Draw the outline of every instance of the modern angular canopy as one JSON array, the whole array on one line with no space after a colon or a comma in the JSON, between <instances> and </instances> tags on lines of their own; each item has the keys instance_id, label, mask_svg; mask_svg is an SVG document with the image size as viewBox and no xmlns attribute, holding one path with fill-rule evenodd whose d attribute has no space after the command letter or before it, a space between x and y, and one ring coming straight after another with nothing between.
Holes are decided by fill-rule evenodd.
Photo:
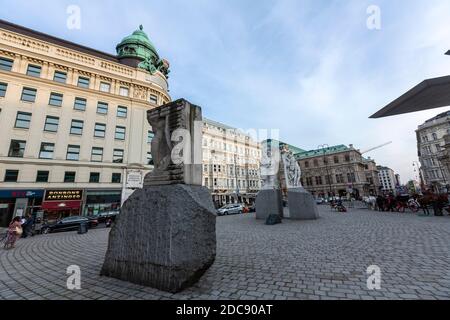
<instances>
[{"instance_id":1,"label":"modern angular canopy","mask_svg":"<svg viewBox=\"0 0 450 320\"><path fill-rule=\"evenodd\" d=\"M370 117L371 118L379 118L415 112L447 106L450 106L450 76L446 76L444 77L434 78L426 80L404 94Z\"/></svg>"}]
</instances>

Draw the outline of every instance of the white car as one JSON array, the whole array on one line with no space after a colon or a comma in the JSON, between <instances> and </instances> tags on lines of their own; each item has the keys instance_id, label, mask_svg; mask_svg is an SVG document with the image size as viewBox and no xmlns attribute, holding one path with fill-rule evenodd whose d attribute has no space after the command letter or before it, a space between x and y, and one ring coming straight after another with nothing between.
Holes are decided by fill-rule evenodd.
<instances>
[{"instance_id":1,"label":"white car","mask_svg":"<svg viewBox=\"0 0 450 320\"><path fill-rule=\"evenodd\" d=\"M217 210L217 215L219 216L235 214L239 214L243 213L243 206L240 204L228 204Z\"/></svg>"},{"instance_id":2,"label":"white car","mask_svg":"<svg viewBox=\"0 0 450 320\"><path fill-rule=\"evenodd\" d=\"M318 204L319 205L324 203L324 199L322 198L317 198L316 200L316 204Z\"/></svg>"}]
</instances>

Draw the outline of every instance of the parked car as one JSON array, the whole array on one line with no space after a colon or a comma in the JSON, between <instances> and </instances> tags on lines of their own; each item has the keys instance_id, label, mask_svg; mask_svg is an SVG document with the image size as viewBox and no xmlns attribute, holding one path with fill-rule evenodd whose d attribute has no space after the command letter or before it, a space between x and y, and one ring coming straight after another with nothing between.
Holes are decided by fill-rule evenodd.
<instances>
[{"instance_id":1,"label":"parked car","mask_svg":"<svg viewBox=\"0 0 450 320\"><path fill-rule=\"evenodd\" d=\"M316 204L320 205L324 203L324 199L322 198L317 198L316 200Z\"/></svg>"},{"instance_id":2,"label":"parked car","mask_svg":"<svg viewBox=\"0 0 450 320\"><path fill-rule=\"evenodd\" d=\"M98 220L93 218L89 219L90 218L79 216L73 216L67 217L62 219L55 223L51 224L45 224L42 228L42 233L45 234L53 232L64 231L70 231L77 230L82 223L87 223L89 228L95 228L98 224Z\"/></svg>"},{"instance_id":3,"label":"parked car","mask_svg":"<svg viewBox=\"0 0 450 320\"><path fill-rule=\"evenodd\" d=\"M102 212L96 216L92 216L98 220L98 223L105 223L108 219L109 218L113 221L115 221L116 216L118 215L120 211L119 210L116 210L112 211L106 211Z\"/></svg>"},{"instance_id":4,"label":"parked car","mask_svg":"<svg viewBox=\"0 0 450 320\"><path fill-rule=\"evenodd\" d=\"M226 215L239 214L243 213L244 210L243 205L239 204L228 204L217 210L217 215L220 216Z\"/></svg>"}]
</instances>

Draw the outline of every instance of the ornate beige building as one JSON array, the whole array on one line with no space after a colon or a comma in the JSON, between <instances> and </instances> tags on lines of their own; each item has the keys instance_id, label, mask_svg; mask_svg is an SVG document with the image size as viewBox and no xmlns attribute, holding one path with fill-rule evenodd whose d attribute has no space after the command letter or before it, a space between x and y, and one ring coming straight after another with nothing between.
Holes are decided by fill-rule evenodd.
<instances>
[{"instance_id":1,"label":"ornate beige building","mask_svg":"<svg viewBox=\"0 0 450 320\"><path fill-rule=\"evenodd\" d=\"M168 62L160 58L142 27L126 38L117 46L117 55L108 54L0 20L0 157L0 227L14 215L35 211L44 211L51 216L61 216L71 214L95 214L103 210L113 210L120 206L123 188L128 191L140 185L143 175L151 169L150 141L152 137L151 129L146 119L146 110L171 101L168 91Z\"/></svg>"},{"instance_id":2,"label":"ornate beige building","mask_svg":"<svg viewBox=\"0 0 450 320\"><path fill-rule=\"evenodd\" d=\"M252 204L256 198L256 194L260 188L260 177L259 168L261 153L259 143L249 135L235 128L208 119L204 119L203 134L203 185L209 188L213 196L213 201L217 207L230 203L243 203Z\"/></svg>"},{"instance_id":3,"label":"ornate beige building","mask_svg":"<svg viewBox=\"0 0 450 320\"><path fill-rule=\"evenodd\" d=\"M302 172L302 183L304 187L316 197L343 196L350 193L357 198L372 195L377 195L380 188L377 166L374 160L362 156L359 150L356 149L352 146L339 145L322 149L300 152L295 155L300 165Z\"/></svg>"},{"instance_id":4,"label":"ornate beige building","mask_svg":"<svg viewBox=\"0 0 450 320\"><path fill-rule=\"evenodd\" d=\"M446 151L448 147L444 137L450 133L450 112L444 112L420 125L416 131L418 154L421 165L421 170L426 188L438 193L441 192L446 192L450 185L450 176L445 163Z\"/></svg>"}]
</instances>

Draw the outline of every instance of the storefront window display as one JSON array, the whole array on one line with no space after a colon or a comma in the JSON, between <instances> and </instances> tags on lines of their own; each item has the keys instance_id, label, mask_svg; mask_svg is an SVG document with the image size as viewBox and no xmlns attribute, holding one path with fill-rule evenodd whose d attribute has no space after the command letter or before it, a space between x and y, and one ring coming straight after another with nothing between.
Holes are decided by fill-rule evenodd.
<instances>
[{"instance_id":1,"label":"storefront window display","mask_svg":"<svg viewBox=\"0 0 450 320\"><path fill-rule=\"evenodd\" d=\"M96 216L104 212L116 211L120 209L121 199L121 190L106 190L102 191L87 191L86 202L83 215L88 216Z\"/></svg>"}]
</instances>

